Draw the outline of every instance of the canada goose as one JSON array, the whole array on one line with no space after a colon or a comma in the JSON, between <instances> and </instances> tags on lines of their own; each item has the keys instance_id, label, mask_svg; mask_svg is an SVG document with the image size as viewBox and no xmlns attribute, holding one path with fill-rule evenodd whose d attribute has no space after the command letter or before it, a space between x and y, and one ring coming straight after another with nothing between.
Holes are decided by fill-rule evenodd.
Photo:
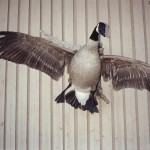
<instances>
[{"instance_id":1,"label":"canada goose","mask_svg":"<svg viewBox=\"0 0 150 150\"><path fill-rule=\"evenodd\" d=\"M78 51L72 51L52 41L49 41L43 38L38 37L34 37L29 35L17 32L12 32L6 31L0 32L0 59L5 59L17 63L21 64L25 64L30 67L41 71L49 75L52 79L57 80L64 74L64 69L66 65L68 68L69 80L68 78L69 84L65 90L56 98L56 103L61 103L65 101L76 109L79 108L83 110L87 110L92 113L94 112L98 112L96 96L100 96L107 102L107 98L103 95L100 83L101 79L101 75L105 81L112 79L112 83L114 90L119 90L125 88L148 89L146 90L150 91L150 66L143 62L137 60L133 60L129 58L119 56L107 55L99 55L98 50L98 35L100 34L106 37L106 24L100 22L94 29L89 39L85 45Z\"/></svg>"}]
</instances>

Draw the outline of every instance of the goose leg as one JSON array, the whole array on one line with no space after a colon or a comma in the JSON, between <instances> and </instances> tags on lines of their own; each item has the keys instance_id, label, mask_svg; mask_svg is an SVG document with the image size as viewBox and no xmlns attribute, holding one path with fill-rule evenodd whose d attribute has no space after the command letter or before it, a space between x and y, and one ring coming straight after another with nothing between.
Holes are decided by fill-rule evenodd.
<instances>
[{"instance_id":1,"label":"goose leg","mask_svg":"<svg viewBox=\"0 0 150 150\"><path fill-rule=\"evenodd\" d=\"M96 99L100 99L98 100L102 99L105 103L109 104L110 102L107 98L103 93L103 90L101 86L101 82L99 82L97 86L96 93L95 97L96 95Z\"/></svg>"}]
</instances>

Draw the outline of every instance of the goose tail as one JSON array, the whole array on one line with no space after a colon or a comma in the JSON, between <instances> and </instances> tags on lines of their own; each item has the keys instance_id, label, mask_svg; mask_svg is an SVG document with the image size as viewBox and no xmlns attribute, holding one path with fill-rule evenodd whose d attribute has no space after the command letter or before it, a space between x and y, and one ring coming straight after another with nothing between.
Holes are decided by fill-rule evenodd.
<instances>
[{"instance_id":1,"label":"goose tail","mask_svg":"<svg viewBox=\"0 0 150 150\"><path fill-rule=\"evenodd\" d=\"M72 90L68 92L65 96L65 98L66 102L76 109L79 108L84 111L86 110L90 112L91 113L96 113L94 112L98 113L99 111L97 107L98 104L96 98L95 100L94 92L86 93L79 92L79 91Z\"/></svg>"},{"instance_id":2,"label":"goose tail","mask_svg":"<svg viewBox=\"0 0 150 150\"><path fill-rule=\"evenodd\" d=\"M71 84L69 84L65 90L61 92L61 94L57 96L58 97L54 100L58 103L64 103L65 101L70 105L76 109L78 109L78 108L84 111L86 110L90 112L91 113L96 113L94 112L98 113L99 111L97 107L98 104L96 99L94 95L96 93L92 91L90 91L82 92L75 89L73 85Z\"/></svg>"}]
</instances>

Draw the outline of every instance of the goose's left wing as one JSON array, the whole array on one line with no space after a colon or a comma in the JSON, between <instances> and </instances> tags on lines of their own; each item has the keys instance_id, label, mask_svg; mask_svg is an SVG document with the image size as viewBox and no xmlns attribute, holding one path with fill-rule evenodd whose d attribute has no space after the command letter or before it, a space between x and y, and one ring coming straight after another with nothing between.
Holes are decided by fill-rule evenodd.
<instances>
[{"instance_id":1,"label":"goose's left wing","mask_svg":"<svg viewBox=\"0 0 150 150\"><path fill-rule=\"evenodd\" d=\"M112 83L113 87L115 90L119 90L125 88L130 88L143 89L148 89L146 90L150 91L150 66L147 64L141 61L135 60L133 60L129 58L118 56L110 56L105 55L100 57L101 61L101 74L103 77L105 82L111 79L112 79Z\"/></svg>"},{"instance_id":2,"label":"goose's left wing","mask_svg":"<svg viewBox=\"0 0 150 150\"><path fill-rule=\"evenodd\" d=\"M51 41L49 41L43 38L38 37L34 37L24 33L4 31L5 32L0 32L0 59L5 59L16 63L23 64L24 64L30 67L41 71L47 74L52 78L56 80L57 80L63 75L65 66L66 66L73 56L74 52L55 43Z\"/></svg>"}]
</instances>

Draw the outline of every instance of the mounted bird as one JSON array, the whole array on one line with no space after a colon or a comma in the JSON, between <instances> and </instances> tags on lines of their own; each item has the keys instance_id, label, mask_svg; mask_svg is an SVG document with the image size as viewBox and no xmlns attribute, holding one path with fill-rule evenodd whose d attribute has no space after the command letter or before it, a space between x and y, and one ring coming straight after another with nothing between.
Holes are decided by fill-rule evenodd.
<instances>
[{"instance_id":1,"label":"mounted bird","mask_svg":"<svg viewBox=\"0 0 150 150\"><path fill-rule=\"evenodd\" d=\"M99 41L98 43L99 34L105 37L108 33L108 26L104 23L100 22L94 29L86 44L78 50L71 51L70 48L65 46L56 40L48 40L44 38L38 37L34 37L30 35L18 32L14 32L4 31L0 32L0 59L4 59L10 61L20 64L24 64L32 68L36 69L49 75L52 79L57 80L64 74L65 67L67 67L67 71L69 75L68 83L69 83L65 90L61 92L55 100L57 103L61 103L66 102L76 109L79 108L82 110L87 110L92 113L98 112L98 106L97 98L99 97L103 99L106 103L110 103L106 97L102 92L101 81L101 77L103 77L104 81L112 80L113 90L119 90L125 88L135 88L140 90L145 89L150 90L150 66L147 64L141 61L119 56L109 55L103 55L103 53L99 53L98 49Z\"/></svg>"}]
</instances>

